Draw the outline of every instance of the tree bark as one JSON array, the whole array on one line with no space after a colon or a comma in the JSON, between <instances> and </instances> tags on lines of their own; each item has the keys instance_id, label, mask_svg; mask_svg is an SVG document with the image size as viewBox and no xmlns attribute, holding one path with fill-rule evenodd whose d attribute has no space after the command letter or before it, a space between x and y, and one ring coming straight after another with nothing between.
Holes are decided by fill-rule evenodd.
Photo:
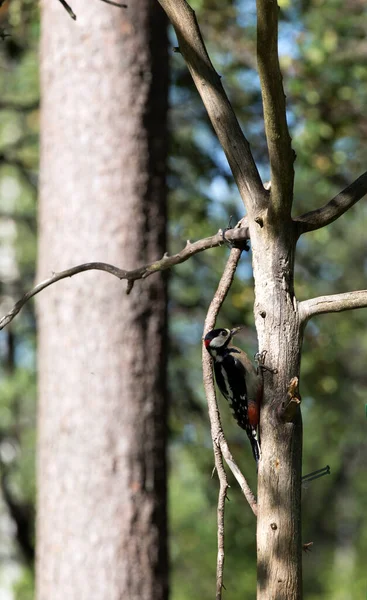
<instances>
[{"instance_id":1,"label":"tree bark","mask_svg":"<svg viewBox=\"0 0 367 600\"><path fill-rule=\"evenodd\" d=\"M125 284L99 272L90 272L50 287L37 301L39 334L38 501L37 536L37 600L89 600L105 598L109 600L164 600L167 596L166 465L166 277L161 273L137 284L128 297ZM42 116L38 278L85 261L104 261L131 269L160 257L165 252L167 101L168 76L166 20L156 1L136 0L125 10L99 2L73 1L77 22L71 20L58 2L43 1L41 56Z\"/></svg>"},{"instance_id":2,"label":"tree bark","mask_svg":"<svg viewBox=\"0 0 367 600\"><path fill-rule=\"evenodd\" d=\"M261 227L255 223L250 224L255 284L255 316L260 350L267 350L266 364L278 370L277 374L264 372L264 395L260 424L262 459L259 464L258 483L257 545L258 551L258 579L257 600L300 600L302 596L301 487L302 423L299 407L291 422L284 422L280 411L286 401L289 384L292 378L299 377L301 342L301 329L299 323L298 309L293 288L293 279L295 240L295 231L292 223L277 225L270 215Z\"/></svg>"}]
</instances>

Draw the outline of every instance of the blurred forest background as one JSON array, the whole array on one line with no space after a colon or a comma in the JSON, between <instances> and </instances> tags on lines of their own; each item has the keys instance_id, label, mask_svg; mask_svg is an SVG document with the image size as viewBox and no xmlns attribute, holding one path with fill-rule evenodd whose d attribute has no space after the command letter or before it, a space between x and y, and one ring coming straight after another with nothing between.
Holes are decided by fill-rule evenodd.
<instances>
[{"instance_id":1,"label":"blurred forest background","mask_svg":"<svg viewBox=\"0 0 367 600\"><path fill-rule=\"evenodd\" d=\"M363 600L366 590L367 525L366 516L367 479L365 469L367 454L365 403L367 386L366 361L367 345L366 312L362 310L317 317L306 327L301 380L304 431L304 473L330 464L331 475L309 484L303 492L303 542L314 542L312 552L304 556L304 583L306 600ZM296 165L294 216L324 204L365 170L367 161L367 9L364 0L281 0L280 53L288 104L288 120L297 157ZM170 478L169 483L171 578L171 600L212 599L215 578L217 480L211 477L213 459L200 366L201 337L204 316L229 252L224 247L197 255L170 273L169 315L170 345L169 377L170 391ZM0 315L34 284L36 259L39 108L38 66L39 14L35 0L10 0L0 8L0 26L9 35L0 40L1 95L0 108ZM33 594L36 386L36 324L32 304L28 303L12 325L0 333L0 464L1 486L0 513L0 597L5 600L32 600ZM240 218L242 205L226 161L180 54L172 52L177 40L170 35L171 50L169 216L169 253L181 250L187 239L194 240L210 235L227 225L230 215ZM256 68L256 18L254 1L195 0L190 3L195 10L211 57L250 143L264 181L269 179L259 84ZM363 200L332 225L303 237L297 248L296 295L301 300L313 296L365 288L367 268L366 206ZM231 487L226 512L226 558L224 582L231 600L254 597L256 572L255 519L235 484ZM220 316L219 326L247 323L237 342L253 355L257 348L252 311L253 295L250 254L243 257L234 284ZM253 487L256 480L248 443L220 399L224 427L230 446ZM60 18L70 18L61 9Z\"/></svg>"}]
</instances>

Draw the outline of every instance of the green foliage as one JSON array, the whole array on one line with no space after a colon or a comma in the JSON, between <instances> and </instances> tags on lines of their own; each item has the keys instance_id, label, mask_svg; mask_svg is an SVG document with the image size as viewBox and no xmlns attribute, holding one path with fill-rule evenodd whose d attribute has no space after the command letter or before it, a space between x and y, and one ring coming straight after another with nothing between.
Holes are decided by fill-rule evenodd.
<instances>
[{"instance_id":1,"label":"green foliage","mask_svg":"<svg viewBox=\"0 0 367 600\"><path fill-rule=\"evenodd\" d=\"M0 190L2 200L0 214L1 255L0 260L0 304L2 314L33 284L36 259L36 226L35 185L37 181L38 153L38 68L37 45L39 32L37 3L28 1L13 0L2 7L3 27L10 36L0 42L0 62L2 73L0 84L1 99L0 106ZM0 332L0 474L3 492L5 486L8 496L7 502L2 503L1 511L9 517L8 502L12 502L29 517L31 532L33 517L31 508L35 500L35 402L36 398L35 357L35 325L32 307L30 304L7 331ZM6 593L6 581L10 572L15 600L32 600L34 587L32 569L26 566L25 556L15 540L9 539L9 534L2 530L0 537L3 558L0 570L0 596ZM14 523L11 530L14 536L16 530Z\"/></svg>"},{"instance_id":2,"label":"green foliage","mask_svg":"<svg viewBox=\"0 0 367 600\"><path fill-rule=\"evenodd\" d=\"M14 600L34 600L34 577L33 573L29 570L23 572L22 577L18 579L14 586L13 590L14 596Z\"/></svg>"}]
</instances>

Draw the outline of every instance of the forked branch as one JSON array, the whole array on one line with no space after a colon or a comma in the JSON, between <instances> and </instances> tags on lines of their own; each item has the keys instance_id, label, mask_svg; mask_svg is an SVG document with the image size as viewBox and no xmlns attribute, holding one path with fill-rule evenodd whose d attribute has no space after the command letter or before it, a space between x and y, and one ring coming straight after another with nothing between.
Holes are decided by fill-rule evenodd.
<instances>
[{"instance_id":1,"label":"forked branch","mask_svg":"<svg viewBox=\"0 0 367 600\"><path fill-rule=\"evenodd\" d=\"M294 220L298 228L298 234L300 235L306 232L313 231L326 226L336 220L367 194L367 171L356 180L332 199L329 203L318 209L309 212L299 217Z\"/></svg>"},{"instance_id":2,"label":"forked branch","mask_svg":"<svg viewBox=\"0 0 367 600\"><path fill-rule=\"evenodd\" d=\"M303 301L299 303L299 312L301 322L305 323L312 317L319 314L338 312L360 308L367 308L367 290L360 290L333 295L322 296Z\"/></svg>"},{"instance_id":3,"label":"forked branch","mask_svg":"<svg viewBox=\"0 0 367 600\"><path fill-rule=\"evenodd\" d=\"M240 127L231 105L223 88L221 81L210 60L194 12L185 0L158 0L168 17L175 30L178 40L180 52L183 56L206 109L211 122L225 153L242 198L250 215L266 205L268 195L263 186L248 143Z\"/></svg>"},{"instance_id":4,"label":"forked branch","mask_svg":"<svg viewBox=\"0 0 367 600\"><path fill-rule=\"evenodd\" d=\"M278 55L278 18L279 8L276 0L257 0L257 55L264 113L264 120L271 171L271 199L274 210L281 215L290 216L293 197L293 190L294 172L293 165L295 154L291 146L291 139L289 134L286 116L286 106Z\"/></svg>"},{"instance_id":5,"label":"forked branch","mask_svg":"<svg viewBox=\"0 0 367 600\"><path fill-rule=\"evenodd\" d=\"M220 229L216 235L193 242L187 241L186 246L180 252L170 256L166 254L159 260L134 270L127 271L106 263L98 262L85 263L60 272L40 283L22 297L5 316L0 319L0 330L10 323L28 301L37 294L51 285L63 279L71 277L79 273L91 270L98 270L107 272L121 280L126 279L128 283L127 293L130 292L135 281L139 279L144 279L154 273L168 269L187 260L192 256L205 250L223 245L223 233ZM249 232L246 218L243 218L235 228L226 231L225 237L228 242L243 247L249 238Z\"/></svg>"},{"instance_id":6,"label":"forked branch","mask_svg":"<svg viewBox=\"0 0 367 600\"><path fill-rule=\"evenodd\" d=\"M223 457L239 484L253 512L257 515L257 506L255 498L243 475L234 460L231 454L223 432L216 398L211 359L203 344L202 357L204 386L207 399L216 468L220 484L217 509L217 526L218 544L216 590L216 600L222 600L224 557L224 509L226 493L228 488L228 482L223 463ZM231 285L241 253L241 249L233 248L231 252L217 290L209 307L204 326L204 335L214 327L216 318Z\"/></svg>"}]
</instances>

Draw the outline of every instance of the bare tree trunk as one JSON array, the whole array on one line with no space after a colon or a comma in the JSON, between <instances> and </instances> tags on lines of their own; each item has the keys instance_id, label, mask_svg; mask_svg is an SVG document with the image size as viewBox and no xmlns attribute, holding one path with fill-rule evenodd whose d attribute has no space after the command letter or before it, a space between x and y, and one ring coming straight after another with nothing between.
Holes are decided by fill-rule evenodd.
<instances>
[{"instance_id":1,"label":"bare tree trunk","mask_svg":"<svg viewBox=\"0 0 367 600\"><path fill-rule=\"evenodd\" d=\"M90 272L52 287L38 300L39 346L38 492L37 547L37 600L121 600L164 600L167 596L166 482L166 280L161 273L137 284L128 297L125 282L118 282L105 273ZM38 276L43 278L66 267L92 260L109 262L128 269L160 257L165 250L167 101L168 78L166 20L156 1L135 0L124 10L99 2L73 1L77 22L71 20L58 2L43 1L41 59L42 108L41 177L39 220L40 234Z\"/></svg>"},{"instance_id":2,"label":"bare tree trunk","mask_svg":"<svg viewBox=\"0 0 367 600\"><path fill-rule=\"evenodd\" d=\"M261 437L262 459L259 464L258 483L258 514L257 523L258 579L257 600L300 600L302 596L301 487L302 423L300 411L297 407L291 422L283 422L280 409L286 401L289 383L293 377L299 377L301 340L298 310L293 288L294 251L295 243L292 224L279 228L278 236L273 235L274 220L269 217L270 227L253 224L251 231L256 298L255 305L255 314L260 350L267 350L266 362L278 370L277 374L265 373L264 399L261 414Z\"/></svg>"},{"instance_id":3,"label":"bare tree trunk","mask_svg":"<svg viewBox=\"0 0 367 600\"><path fill-rule=\"evenodd\" d=\"M257 0L257 54L263 101L265 130L267 141L271 174L271 192L264 188L247 140L242 132L218 75L214 69L205 47L194 12L184 0L158 0L174 27L182 54L203 101L214 129L223 148L246 209L253 253L253 265L255 285L255 317L260 351L267 350L267 361L278 374L265 373L264 399L261 414L262 459L259 465L258 483L257 532L258 576L257 600L302 600L301 546L301 480L302 424L300 411L297 403L285 421L281 413L282 405L286 403L290 380L299 378L301 337L300 317L293 287L295 245L297 238L297 226L291 217L294 172L293 168L294 156L287 125L285 100L279 63L277 26L279 9L276 0Z\"/></svg>"}]
</instances>

